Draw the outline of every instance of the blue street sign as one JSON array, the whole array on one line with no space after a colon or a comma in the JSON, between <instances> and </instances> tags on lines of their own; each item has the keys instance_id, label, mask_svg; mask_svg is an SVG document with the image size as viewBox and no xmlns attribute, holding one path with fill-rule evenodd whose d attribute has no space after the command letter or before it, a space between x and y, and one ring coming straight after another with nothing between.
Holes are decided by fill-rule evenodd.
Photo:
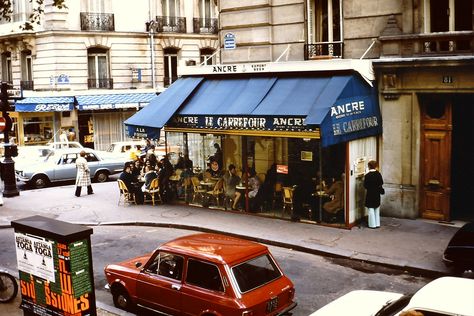
<instances>
[{"instance_id":1,"label":"blue street sign","mask_svg":"<svg viewBox=\"0 0 474 316\"><path fill-rule=\"evenodd\" d=\"M236 47L236 38L234 33L229 32L224 35L224 48L225 50L230 49L235 49Z\"/></svg>"}]
</instances>

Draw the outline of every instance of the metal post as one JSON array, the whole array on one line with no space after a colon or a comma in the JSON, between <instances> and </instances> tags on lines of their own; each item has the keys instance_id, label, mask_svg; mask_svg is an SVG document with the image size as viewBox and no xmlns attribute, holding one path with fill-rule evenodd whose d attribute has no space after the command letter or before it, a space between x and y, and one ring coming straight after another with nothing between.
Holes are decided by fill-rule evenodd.
<instances>
[{"instance_id":1,"label":"metal post","mask_svg":"<svg viewBox=\"0 0 474 316\"><path fill-rule=\"evenodd\" d=\"M157 21L152 20L150 21L149 22L149 33L150 37L151 57L151 69L152 81L152 85L153 89L156 89L155 68L155 62L154 43L154 30L156 22Z\"/></svg>"},{"instance_id":2,"label":"metal post","mask_svg":"<svg viewBox=\"0 0 474 316\"><path fill-rule=\"evenodd\" d=\"M9 132L12 127L12 121L7 111L9 110L8 97L8 83L2 81L1 86L1 105L2 115L5 120L5 128L3 132L4 136L4 152L5 152L3 161L1 161L1 176L4 182L3 197L11 197L18 196L19 192L16 186L16 180L14 162L11 155L14 144L10 144L9 139Z\"/></svg>"}]
</instances>

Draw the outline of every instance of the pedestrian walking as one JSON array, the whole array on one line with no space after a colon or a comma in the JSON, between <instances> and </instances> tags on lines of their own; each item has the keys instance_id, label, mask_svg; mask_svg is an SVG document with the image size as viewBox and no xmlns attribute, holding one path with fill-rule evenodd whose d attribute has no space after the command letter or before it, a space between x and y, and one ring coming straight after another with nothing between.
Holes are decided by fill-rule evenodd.
<instances>
[{"instance_id":1,"label":"pedestrian walking","mask_svg":"<svg viewBox=\"0 0 474 316\"><path fill-rule=\"evenodd\" d=\"M380 227L380 209L381 199L380 195L385 193L383 186L383 179L381 174L377 169L378 163L374 160L368 161L368 171L365 175L364 180L364 187L366 190L366 194L365 205L368 209L368 228L376 228Z\"/></svg>"},{"instance_id":2,"label":"pedestrian walking","mask_svg":"<svg viewBox=\"0 0 474 316\"><path fill-rule=\"evenodd\" d=\"M77 176L76 177L76 189L75 194L78 198L81 194L81 190L83 186L87 186L87 192L89 195L94 193L91 184L90 172L85 155L86 157L86 153L84 150L80 152L80 157L77 158L76 161Z\"/></svg>"}]
</instances>

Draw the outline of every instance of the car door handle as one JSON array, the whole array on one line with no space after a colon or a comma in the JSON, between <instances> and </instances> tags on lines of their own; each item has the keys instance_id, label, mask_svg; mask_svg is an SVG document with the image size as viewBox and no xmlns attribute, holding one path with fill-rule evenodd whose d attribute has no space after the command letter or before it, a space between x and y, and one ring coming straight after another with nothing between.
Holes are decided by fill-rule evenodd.
<instances>
[{"instance_id":1,"label":"car door handle","mask_svg":"<svg viewBox=\"0 0 474 316\"><path fill-rule=\"evenodd\" d=\"M181 285L172 284L171 287L173 289L179 291L181 287Z\"/></svg>"}]
</instances>

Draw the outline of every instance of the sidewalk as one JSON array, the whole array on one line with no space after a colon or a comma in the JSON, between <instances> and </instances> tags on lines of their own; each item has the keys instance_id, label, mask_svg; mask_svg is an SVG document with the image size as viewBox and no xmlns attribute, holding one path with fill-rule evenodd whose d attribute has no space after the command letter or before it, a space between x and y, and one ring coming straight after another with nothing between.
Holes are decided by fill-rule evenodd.
<instances>
[{"instance_id":1,"label":"sidewalk","mask_svg":"<svg viewBox=\"0 0 474 316\"><path fill-rule=\"evenodd\" d=\"M10 221L34 215L40 215L68 222L92 226L97 225L145 225L169 227L199 231L207 231L234 235L264 243L315 254L354 259L401 269L412 272L434 277L450 273L444 265L441 258L445 247L458 227L428 221L390 218L382 218L382 228L375 230L369 229L364 225L347 230L304 223L261 217L253 215L181 205L148 205L117 206L118 190L115 180L101 184L93 184L95 194L78 198L74 196L74 186L64 186L39 190L21 191L18 197L4 199L4 205L0 207L0 228L10 227Z\"/></svg>"}]
</instances>

